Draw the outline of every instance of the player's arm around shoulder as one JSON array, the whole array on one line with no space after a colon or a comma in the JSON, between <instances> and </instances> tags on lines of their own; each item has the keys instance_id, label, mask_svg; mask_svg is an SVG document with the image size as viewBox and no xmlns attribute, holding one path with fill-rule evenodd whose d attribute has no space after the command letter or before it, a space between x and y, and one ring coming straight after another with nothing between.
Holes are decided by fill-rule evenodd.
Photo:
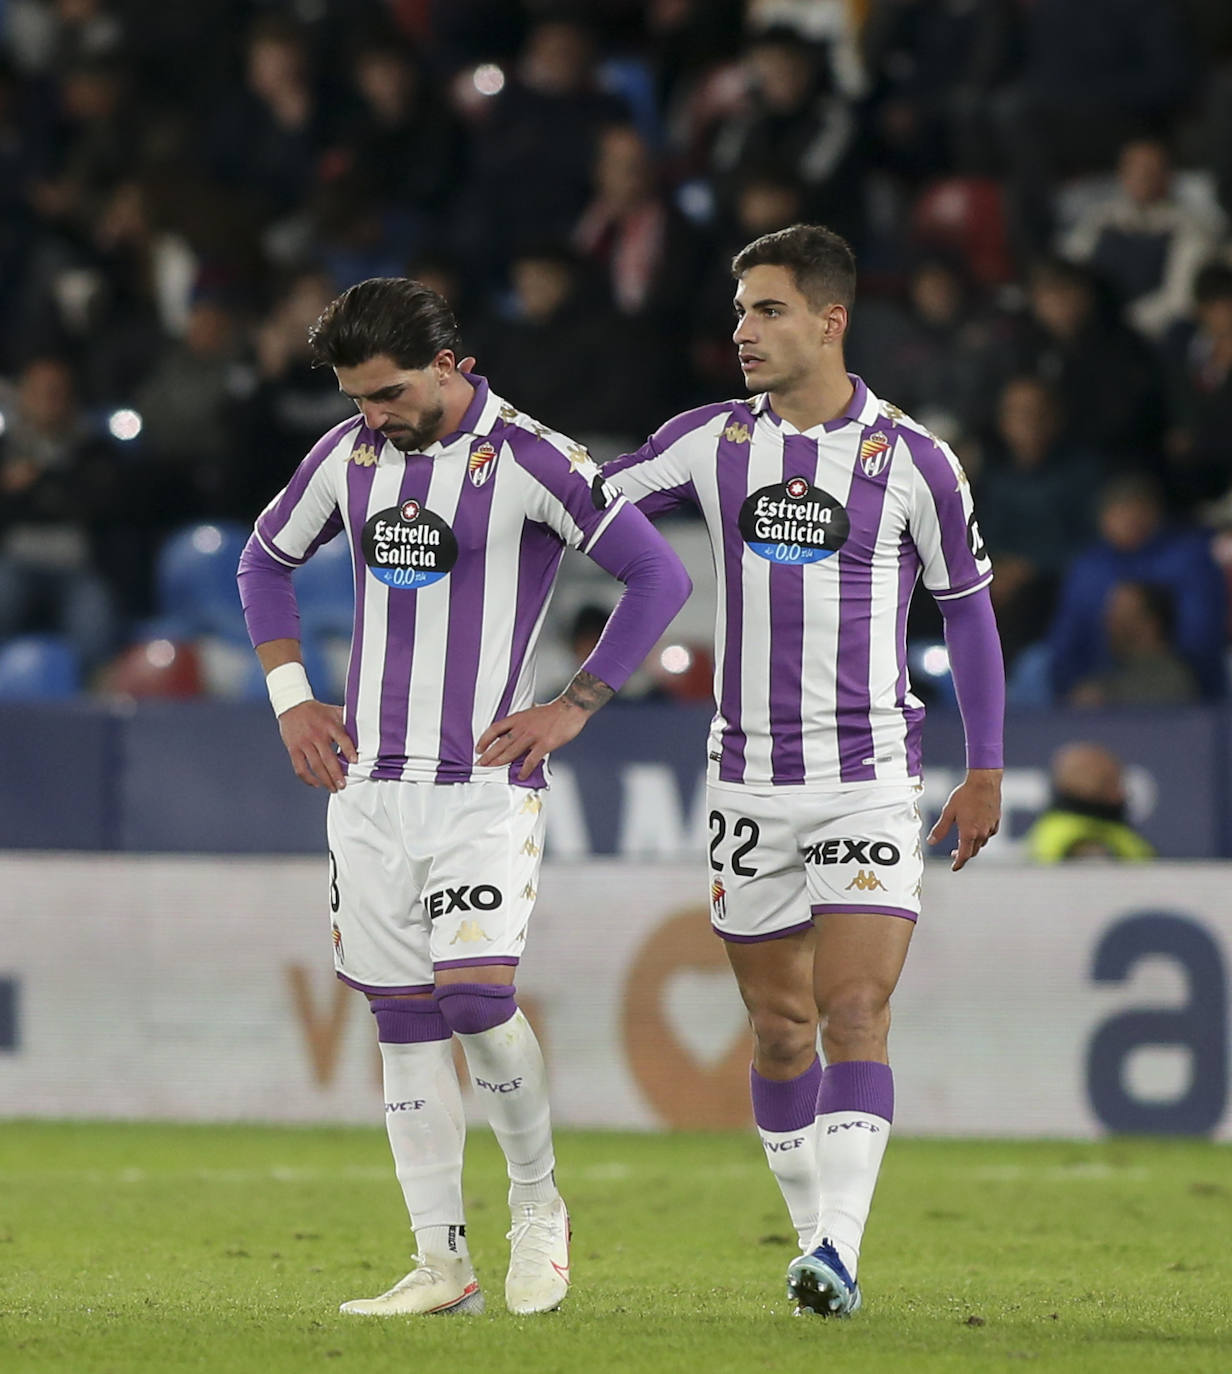
<instances>
[{"instance_id":1,"label":"player's arm around shoulder","mask_svg":"<svg viewBox=\"0 0 1232 1374\"><path fill-rule=\"evenodd\" d=\"M336 792L345 788L346 780L340 757L354 765L359 755L345 727L342 706L318 701L313 695L302 662L299 640L280 638L256 645L256 653L264 671L272 705L278 721L279 731L296 775L307 785Z\"/></svg>"}]
</instances>

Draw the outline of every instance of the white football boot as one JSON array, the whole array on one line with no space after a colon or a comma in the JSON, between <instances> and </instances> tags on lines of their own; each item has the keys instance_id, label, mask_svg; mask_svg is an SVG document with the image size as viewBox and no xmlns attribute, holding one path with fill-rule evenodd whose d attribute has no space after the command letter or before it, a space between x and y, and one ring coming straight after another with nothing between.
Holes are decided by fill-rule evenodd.
<instances>
[{"instance_id":1,"label":"white football boot","mask_svg":"<svg viewBox=\"0 0 1232 1374\"><path fill-rule=\"evenodd\" d=\"M415 1255L416 1267L388 1291L374 1298L351 1300L340 1305L340 1313L376 1316L483 1313L484 1300L469 1257Z\"/></svg>"},{"instance_id":2,"label":"white football boot","mask_svg":"<svg viewBox=\"0 0 1232 1374\"><path fill-rule=\"evenodd\" d=\"M512 1228L507 1237L510 1241L510 1262L505 1285L506 1305L513 1314L531 1314L556 1310L566 1295L570 1281L570 1221L563 1199L558 1197L550 1203L517 1205L512 1208Z\"/></svg>"}]
</instances>

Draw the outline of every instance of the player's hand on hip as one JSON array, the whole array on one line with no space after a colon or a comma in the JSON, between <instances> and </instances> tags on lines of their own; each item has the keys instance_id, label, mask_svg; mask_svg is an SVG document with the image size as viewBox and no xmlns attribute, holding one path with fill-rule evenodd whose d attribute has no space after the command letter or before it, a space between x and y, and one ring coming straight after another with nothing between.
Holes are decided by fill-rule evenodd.
<instances>
[{"instance_id":1,"label":"player's hand on hip","mask_svg":"<svg viewBox=\"0 0 1232 1374\"><path fill-rule=\"evenodd\" d=\"M958 871L983 848L990 838L998 832L1001 814L1001 785L1002 773L1000 769L970 769L964 782L951 792L937 822L929 834L928 842L933 845L939 843L956 825L958 834L958 848L951 852L953 871Z\"/></svg>"},{"instance_id":2,"label":"player's hand on hip","mask_svg":"<svg viewBox=\"0 0 1232 1374\"><path fill-rule=\"evenodd\" d=\"M477 741L475 750L481 767L505 766L521 759L522 763L518 776L521 781L526 781L549 753L575 737L587 722L590 712L559 697L551 702L524 710L494 722Z\"/></svg>"},{"instance_id":3,"label":"player's hand on hip","mask_svg":"<svg viewBox=\"0 0 1232 1374\"><path fill-rule=\"evenodd\" d=\"M345 787L345 774L339 758L355 763L358 757L356 749L343 724L343 711L340 706L309 700L288 709L278 717L279 730L296 774L305 784L335 792Z\"/></svg>"}]
</instances>

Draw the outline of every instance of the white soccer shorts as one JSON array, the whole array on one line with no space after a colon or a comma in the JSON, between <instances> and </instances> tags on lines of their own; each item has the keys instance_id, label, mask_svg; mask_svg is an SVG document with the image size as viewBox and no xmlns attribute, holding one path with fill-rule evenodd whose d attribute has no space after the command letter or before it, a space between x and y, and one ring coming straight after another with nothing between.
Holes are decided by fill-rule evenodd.
<instances>
[{"instance_id":1,"label":"white soccer shorts","mask_svg":"<svg viewBox=\"0 0 1232 1374\"><path fill-rule=\"evenodd\" d=\"M350 777L344 790L330 796L327 818L329 850L329 901L336 972L343 981L367 993L390 994L431 991L436 969L501 964L516 965L522 953L538 884L544 829L543 792L498 782L473 782L445 785L412 781L382 781Z\"/></svg>"},{"instance_id":2,"label":"white soccer shorts","mask_svg":"<svg viewBox=\"0 0 1232 1374\"><path fill-rule=\"evenodd\" d=\"M864 911L885 913L914 921L919 914L923 869L917 783L864 785L826 791L772 790L709 783L707 790L711 881L709 906L714 932L728 941L747 942L769 939L810 928L814 916L835 912Z\"/></svg>"}]
</instances>

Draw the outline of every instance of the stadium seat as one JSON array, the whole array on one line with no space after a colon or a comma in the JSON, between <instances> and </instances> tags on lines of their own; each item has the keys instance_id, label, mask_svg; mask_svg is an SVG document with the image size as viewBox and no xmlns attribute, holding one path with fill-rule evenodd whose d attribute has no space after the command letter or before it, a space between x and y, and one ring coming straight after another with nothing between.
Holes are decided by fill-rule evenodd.
<instances>
[{"instance_id":1,"label":"stadium seat","mask_svg":"<svg viewBox=\"0 0 1232 1374\"><path fill-rule=\"evenodd\" d=\"M989 178L969 177L951 177L934 182L924 190L916 201L911 214L911 237L917 246L944 250L960 256L975 279L983 285L1001 285L1014 278L1001 183Z\"/></svg>"},{"instance_id":2,"label":"stadium seat","mask_svg":"<svg viewBox=\"0 0 1232 1374\"><path fill-rule=\"evenodd\" d=\"M67 639L53 634L39 635L32 634L15 637L0 645L0 700L17 701L62 700L73 696L81 689L81 671L77 654Z\"/></svg>"},{"instance_id":3,"label":"stadium seat","mask_svg":"<svg viewBox=\"0 0 1232 1374\"><path fill-rule=\"evenodd\" d=\"M200 660L193 644L161 639L153 639L132 644L108 664L100 675L99 686L106 695L124 698L189 698L201 695L205 686Z\"/></svg>"},{"instance_id":4,"label":"stadium seat","mask_svg":"<svg viewBox=\"0 0 1232 1374\"><path fill-rule=\"evenodd\" d=\"M352 628L354 600L353 568L349 541L340 534L323 546L294 574L294 590L299 607L304 637L336 636L349 638Z\"/></svg>"},{"instance_id":5,"label":"stadium seat","mask_svg":"<svg viewBox=\"0 0 1232 1374\"><path fill-rule=\"evenodd\" d=\"M159 550L156 567L160 630L166 638L189 639L209 633L239 643L248 642L236 582L238 560L249 532L237 524L220 522L189 525L168 537Z\"/></svg>"}]
</instances>

